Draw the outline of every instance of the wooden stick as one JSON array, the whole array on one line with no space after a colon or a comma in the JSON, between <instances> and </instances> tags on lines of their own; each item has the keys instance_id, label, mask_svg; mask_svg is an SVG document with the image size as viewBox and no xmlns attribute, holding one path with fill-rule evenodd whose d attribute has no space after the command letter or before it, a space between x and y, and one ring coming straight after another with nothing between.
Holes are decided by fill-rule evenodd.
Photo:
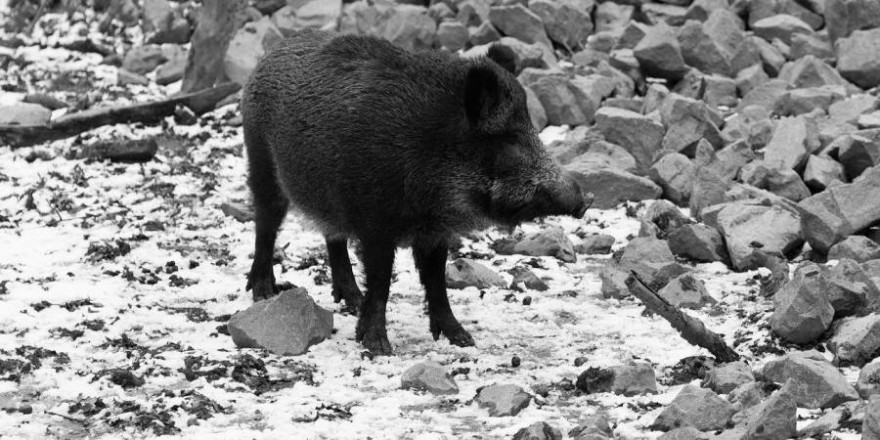
<instances>
[{"instance_id":1,"label":"wooden stick","mask_svg":"<svg viewBox=\"0 0 880 440\"><path fill-rule=\"evenodd\" d=\"M0 146L9 145L13 148L28 146L44 142L75 136L83 132L106 125L137 122L148 123L156 123L173 114L177 105L183 105L190 108L195 114L202 114L213 109L216 104L239 89L239 84L229 82L209 89L172 97L160 101L92 109L63 116L44 125L0 125Z\"/></svg>"},{"instance_id":2,"label":"wooden stick","mask_svg":"<svg viewBox=\"0 0 880 440\"><path fill-rule=\"evenodd\" d=\"M740 356L730 347L726 344L721 336L706 328L705 324L698 319L688 315L661 297L644 283L635 272L631 271L630 276L626 279L626 284L630 292L639 299L651 311L663 317L678 331L685 340L694 345L707 349L720 362L730 362L739 360Z\"/></svg>"}]
</instances>

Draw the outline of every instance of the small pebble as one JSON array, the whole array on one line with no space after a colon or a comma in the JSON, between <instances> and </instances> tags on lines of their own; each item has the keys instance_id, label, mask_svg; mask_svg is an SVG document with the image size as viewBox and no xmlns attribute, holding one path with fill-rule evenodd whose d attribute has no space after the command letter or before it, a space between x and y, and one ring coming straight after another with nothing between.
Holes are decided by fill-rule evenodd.
<instances>
[{"instance_id":1,"label":"small pebble","mask_svg":"<svg viewBox=\"0 0 880 440\"><path fill-rule=\"evenodd\" d=\"M512 367L519 367L521 363L521 359L517 356L513 356L511 360L511 363Z\"/></svg>"},{"instance_id":2,"label":"small pebble","mask_svg":"<svg viewBox=\"0 0 880 440\"><path fill-rule=\"evenodd\" d=\"M30 414L34 411L33 410L32 406L28 404L21 404L23 405L19 406L18 411L23 414Z\"/></svg>"},{"instance_id":3,"label":"small pebble","mask_svg":"<svg viewBox=\"0 0 880 440\"><path fill-rule=\"evenodd\" d=\"M531 304L532 300L533 299L529 296L526 296L523 300L522 302L524 306L528 306Z\"/></svg>"},{"instance_id":4,"label":"small pebble","mask_svg":"<svg viewBox=\"0 0 880 440\"><path fill-rule=\"evenodd\" d=\"M575 357L574 364L576 367L579 367L583 365L588 362L588 359L585 357L581 356L576 358Z\"/></svg>"}]
</instances>

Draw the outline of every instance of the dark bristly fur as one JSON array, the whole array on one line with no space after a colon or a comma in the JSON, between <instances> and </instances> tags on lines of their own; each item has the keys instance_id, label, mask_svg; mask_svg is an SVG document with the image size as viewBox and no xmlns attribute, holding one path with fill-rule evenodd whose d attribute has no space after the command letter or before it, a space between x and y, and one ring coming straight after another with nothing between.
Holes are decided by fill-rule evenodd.
<instances>
[{"instance_id":1,"label":"dark bristly fur","mask_svg":"<svg viewBox=\"0 0 880 440\"><path fill-rule=\"evenodd\" d=\"M409 53L381 39L305 30L275 46L257 66L243 92L242 109L256 219L255 254L248 285L257 300L274 295L275 281L272 269L272 254L277 232L290 204L314 221L326 238L335 299L360 312L356 336L367 348L380 353L391 353L384 317L396 247L411 244L428 304L430 329L435 339L441 334L460 347L475 344L454 316L446 294L445 267L449 240L465 232L497 224L511 225L545 215L564 214L582 216L587 204L580 188L546 153L531 124L522 88L509 71L516 62L511 49L495 45L486 57L468 61L440 51ZM347 249L348 239L356 240L365 271L367 295L363 297L353 277Z\"/></svg>"}]
</instances>

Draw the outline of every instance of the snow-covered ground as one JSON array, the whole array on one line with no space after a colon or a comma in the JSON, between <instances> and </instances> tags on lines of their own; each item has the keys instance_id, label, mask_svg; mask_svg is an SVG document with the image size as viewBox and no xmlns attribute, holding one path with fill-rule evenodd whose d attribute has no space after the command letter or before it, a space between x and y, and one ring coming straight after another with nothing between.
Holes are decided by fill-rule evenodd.
<instances>
[{"instance_id":1,"label":"snow-covered ground","mask_svg":"<svg viewBox=\"0 0 880 440\"><path fill-rule=\"evenodd\" d=\"M449 291L456 314L478 343L474 348L460 348L431 338L419 283L409 251L399 250L389 310L389 336L395 349L394 356L370 358L354 340L355 317L336 313L334 336L299 357L282 357L251 349L237 349L223 329L228 316L252 304L244 288L252 251L253 228L221 213L222 202L248 200L240 129L229 124L237 109L233 104L207 115L204 126L176 126L170 117L161 127L119 126L102 128L83 137L86 143L101 138L159 136L161 149L155 160L145 164L90 163L63 157L75 144L75 139L15 151L0 145L0 409L0 438L140 438L164 435L168 438L473 439L510 438L519 428L543 420L566 432L600 408L609 412L619 438L651 438L661 434L645 429L682 386L668 386L671 368L685 357L708 354L686 343L661 317L647 316L638 301L603 299L597 272L608 258L580 256L576 264L563 264L550 257L497 256L483 262L501 273L524 261L549 282L549 291L523 293L494 288L482 295L474 288ZM753 273L733 273L718 263L694 268L719 304L692 312L725 337L756 368L779 351L767 336L768 301L758 296ZM286 259L276 269L278 278L306 288L321 306L337 311L326 282L322 238L291 214L278 239ZM115 90L112 68L98 66L99 56L30 47L19 51L33 63L15 74L30 79L88 72L92 88L120 94L119 100L147 98L173 92L177 86ZM659 394L646 396L582 395L571 386L585 368L617 365L634 357L652 363L661 383ZM590 210L586 219L550 218L543 223L562 226L574 241L576 230L614 235L619 249L638 232L639 223L623 207L606 211ZM443 397L400 389L401 373L423 359L438 361L454 373L461 392ZM491 417L472 401L478 388L493 383L514 383L537 395L534 402L515 417ZM465 250L488 251L488 244L504 234L491 229L465 242ZM564 135L565 129L551 126L544 134L545 142ZM0 100L17 101L22 94L0 92ZM37 91L51 82L33 81L29 87ZM521 230L536 231L544 225L526 223ZM587 363L575 368L577 357L587 357ZM511 365L513 355L522 359L518 368Z\"/></svg>"}]
</instances>

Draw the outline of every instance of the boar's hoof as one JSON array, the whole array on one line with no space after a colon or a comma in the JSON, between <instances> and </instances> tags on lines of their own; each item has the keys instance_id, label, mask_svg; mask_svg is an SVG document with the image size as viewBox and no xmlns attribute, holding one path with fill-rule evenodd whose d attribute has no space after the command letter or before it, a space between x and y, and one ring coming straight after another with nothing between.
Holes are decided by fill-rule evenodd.
<instances>
[{"instance_id":1,"label":"boar's hoof","mask_svg":"<svg viewBox=\"0 0 880 440\"><path fill-rule=\"evenodd\" d=\"M391 355L393 351L390 343L388 339L386 329L384 325L380 325L374 322L368 317L361 315L356 328L356 340L372 353L378 355Z\"/></svg>"},{"instance_id":2,"label":"boar's hoof","mask_svg":"<svg viewBox=\"0 0 880 440\"><path fill-rule=\"evenodd\" d=\"M472 336L461 325L454 317L448 317L444 318L431 318L430 323L430 330L435 341L438 340L441 333L448 339L451 344L461 347L466 347L475 346L475 342Z\"/></svg>"},{"instance_id":3,"label":"boar's hoof","mask_svg":"<svg viewBox=\"0 0 880 440\"><path fill-rule=\"evenodd\" d=\"M281 292L284 291L296 288L296 286L289 282L284 282L277 284L269 280L265 281L258 281L254 283L248 282L246 289L253 289L253 301L256 302L274 297Z\"/></svg>"},{"instance_id":4,"label":"boar's hoof","mask_svg":"<svg viewBox=\"0 0 880 440\"><path fill-rule=\"evenodd\" d=\"M332 291L332 295L335 303L339 303L344 300L346 305L343 309L343 313L348 313L357 317L364 301L364 295L356 288L352 290L333 287Z\"/></svg>"}]
</instances>

